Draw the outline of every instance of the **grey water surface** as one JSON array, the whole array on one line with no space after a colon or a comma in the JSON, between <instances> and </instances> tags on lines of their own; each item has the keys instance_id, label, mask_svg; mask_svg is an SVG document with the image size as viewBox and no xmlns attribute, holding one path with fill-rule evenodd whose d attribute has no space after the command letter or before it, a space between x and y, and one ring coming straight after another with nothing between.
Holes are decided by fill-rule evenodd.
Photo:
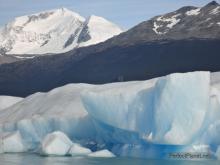
<instances>
[{"instance_id":1,"label":"grey water surface","mask_svg":"<svg viewBox=\"0 0 220 165\"><path fill-rule=\"evenodd\" d=\"M220 161L214 160L193 161L183 160L152 160L146 159L126 158L98 158L78 157L44 157L34 154L0 154L0 165L166 165L170 164L175 165L205 165L209 164L210 165L219 165Z\"/></svg>"}]
</instances>

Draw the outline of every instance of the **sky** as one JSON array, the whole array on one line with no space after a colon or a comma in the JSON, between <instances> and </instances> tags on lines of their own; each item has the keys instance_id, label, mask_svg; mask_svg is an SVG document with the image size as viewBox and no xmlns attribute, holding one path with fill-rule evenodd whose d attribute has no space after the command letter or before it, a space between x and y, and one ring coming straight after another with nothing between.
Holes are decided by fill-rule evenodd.
<instances>
[{"instance_id":1,"label":"sky","mask_svg":"<svg viewBox=\"0 0 220 165\"><path fill-rule=\"evenodd\" d=\"M141 22L149 19L154 16L162 14L173 11L183 6L203 6L212 0L0 0L0 26L2 26L6 23L13 20L17 16L27 15L42 11L64 7L74 11L85 17L93 14L94 15L101 16L117 24L124 29L128 29L136 25ZM220 0L215 0L219 3L220 3Z\"/></svg>"}]
</instances>

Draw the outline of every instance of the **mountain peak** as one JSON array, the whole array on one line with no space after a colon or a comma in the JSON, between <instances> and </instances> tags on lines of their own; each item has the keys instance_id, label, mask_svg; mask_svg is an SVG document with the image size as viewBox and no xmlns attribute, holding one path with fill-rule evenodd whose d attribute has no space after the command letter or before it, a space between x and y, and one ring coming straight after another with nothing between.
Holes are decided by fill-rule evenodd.
<instances>
[{"instance_id":1,"label":"mountain peak","mask_svg":"<svg viewBox=\"0 0 220 165\"><path fill-rule=\"evenodd\" d=\"M94 15L91 15L87 20L87 24L95 24L101 26L103 25L104 26L114 27L115 28L122 32L122 28L121 30L117 25L106 19L102 17Z\"/></svg>"},{"instance_id":2,"label":"mountain peak","mask_svg":"<svg viewBox=\"0 0 220 165\"><path fill-rule=\"evenodd\" d=\"M85 25L79 37L78 42L78 44L79 42L81 47L97 44L97 43L102 42L112 37L113 36L120 34L122 31L118 26L102 17L92 15L85 21Z\"/></svg>"},{"instance_id":3,"label":"mountain peak","mask_svg":"<svg viewBox=\"0 0 220 165\"><path fill-rule=\"evenodd\" d=\"M191 6L185 6L181 8L176 11L177 12L185 13L186 12L192 10L197 9L197 7Z\"/></svg>"},{"instance_id":4,"label":"mountain peak","mask_svg":"<svg viewBox=\"0 0 220 165\"><path fill-rule=\"evenodd\" d=\"M104 22L102 21L106 22L110 22L109 21L102 17L94 15L92 15L88 17L87 22L99 22L97 21Z\"/></svg>"},{"instance_id":5,"label":"mountain peak","mask_svg":"<svg viewBox=\"0 0 220 165\"><path fill-rule=\"evenodd\" d=\"M31 54L42 54L59 53L66 52L81 46L86 46L104 41L122 32L118 26L103 18L98 16L92 15L87 19L72 11L64 7L56 9L49 10L36 13L15 18L12 22L8 23L4 28L0 28L0 41L4 41L0 43L0 50L1 54L13 54L20 55L25 54L25 56ZM83 41L82 45L79 41Z\"/></svg>"},{"instance_id":6,"label":"mountain peak","mask_svg":"<svg viewBox=\"0 0 220 165\"><path fill-rule=\"evenodd\" d=\"M61 9L63 12L68 11L66 12L70 11L72 12L72 11L64 7L61 8Z\"/></svg>"},{"instance_id":7,"label":"mountain peak","mask_svg":"<svg viewBox=\"0 0 220 165\"><path fill-rule=\"evenodd\" d=\"M62 7L57 9L51 10L55 12L68 13L72 13L77 14L79 13L76 13L69 9L64 7Z\"/></svg>"},{"instance_id":8,"label":"mountain peak","mask_svg":"<svg viewBox=\"0 0 220 165\"><path fill-rule=\"evenodd\" d=\"M55 15L55 13L59 15L68 16L68 15L71 16L75 17L82 21L83 21L86 19L77 13L67 8L63 7L61 8L56 9L49 11L45 11L48 12L53 12Z\"/></svg>"},{"instance_id":9,"label":"mountain peak","mask_svg":"<svg viewBox=\"0 0 220 165\"><path fill-rule=\"evenodd\" d=\"M218 6L219 5L216 1L212 1L206 5L206 7L209 6Z\"/></svg>"},{"instance_id":10,"label":"mountain peak","mask_svg":"<svg viewBox=\"0 0 220 165\"><path fill-rule=\"evenodd\" d=\"M93 15L90 15L88 19L91 19L102 18L98 16L91 14Z\"/></svg>"},{"instance_id":11,"label":"mountain peak","mask_svg":"<svg viewBox=\"0 0 220 165\"><path fill-rule=\"evenodd\" d=\"M85 18L79 15L79 14L72 11L66 8L60 8L56 9L48 10L32 14L28 15L20 16L21 17L16 17L13 23L15 27L16 26L23 26L28 24L32 22L37 22L43 20L45 20L49 18L58 19L60 17L62 17L62 20L65 17L71 17L79 20L83 22L84 20L85 22Z\"/></svg>"},{"instance_id":12,"label":"mountain peak","mask_svg":"<svg viewBox=\"0 0 220 165\"><path fill-rule=\"evenodd\" d=\"M72 13L74 12L64 7L60 7L62 8L58 8L50 11L54 11L52 12L57 13L59 12L62 13Z\"/></svg>"}]
</instances>

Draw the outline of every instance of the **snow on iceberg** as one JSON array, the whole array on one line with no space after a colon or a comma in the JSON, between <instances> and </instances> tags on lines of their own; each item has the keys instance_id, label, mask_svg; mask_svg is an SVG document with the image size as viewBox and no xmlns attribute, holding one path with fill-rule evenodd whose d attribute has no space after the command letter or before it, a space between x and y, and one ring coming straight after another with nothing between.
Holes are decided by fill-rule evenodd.
<instances>
[{"instance_id":1,"label":"snow on iceberg","mask_svg":"<svg viewBox=\"0 0 220 165\"><path fill-rule=\"evenodd\" d=\"M59 131L48 134L43 140L41 146L41 150L43 155L55 155L62 156L67 155L73 143L72 142L64 133L60 132L57 132Z\"/></svg>"},{"instance_id":2,"label":"snow on iceberg","mask_svg":"<svg viewBox=\"0 0 220 165\"><path fill-rule=\"evenodd\" d=\"M113 88L97 92L91 91L84 93L82 97L85 107L90 115L101 123L104 123L117 128L136 132L143 136L147 140L155 143L166 144L180 144L182 145L190 143L199 131L202 124L209 105L210 76L210 72L192 72L194 73L178 74L172 74L158 80L154 86L149 88L144 88L145 84L144 83L142 88L135 88L119 91Z\"/></svg>"},{"instance_id":3,"label":"snow on iceberg","mask_svg":"<svg viewBox=\"0 0 220 165\"><path fill-rule=\"evenodd\" d=\"M0 151L3 153L14 153L23 152L27 151L24 143L23 142L22 138L19 132L17 131L15 132L9 132L1 134L0 135L0 142L1 140L0 149L1 147Z\"/></svg>"},{"instance_id":4,"label":"snow on iceberg","mask_svg":"<svg viewBox=\"0 0 220 165\"><path fill-rule=\"evenodd\" d=\"M115 157L115 155L109 151L107 150L101 150L99 151L98 151L88 154L89 157L99 157L102 158L100 157L105 158Z\"/></svg>"},{"instance_id":5,"label":"snow on iceberg","mask_svg":"<svg viewBox=\"0 0 220 165\"><path fill-rule=\"evenodd\" d=\"M6 109L7 108L15 104L23 99L23 98L18 97L4 96L0 96L0 110Z\"/></svg>"}]
</instances>

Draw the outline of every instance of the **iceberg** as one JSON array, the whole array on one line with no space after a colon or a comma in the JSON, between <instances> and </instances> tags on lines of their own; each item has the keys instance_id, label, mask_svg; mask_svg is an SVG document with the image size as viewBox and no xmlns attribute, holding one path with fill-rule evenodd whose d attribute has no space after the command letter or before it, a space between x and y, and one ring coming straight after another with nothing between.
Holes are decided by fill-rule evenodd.
<instances>
[{"instance_id":1,"label":"iceberg","mask_svg":"<svg viewBox=\"0 0 220 165\"><path fill-rule=\"evenodd\" d=\"M72 142L64 133L60 132L57 132L59 131L48 134L43 140L41 146L41 151L43 155L53 155L62 156L67 155L73 143Z\"/></svg>"},{"instance_id":2,"label":"iceberg","mask_svg":"<svg viewBox=\"0 0 220 165\"><path fill-rule=\"evenodd\" d=\"M20 136L18 141L25 150L31 152L35 151L45 155L56 155L63 156L67 155L78 156L84 156L95 155L103 150L107 150L113 154L119 156L123 156L149 158L169 158L169 153L184 152L210 152L212 156L217 158L217 149L220 143L220 73L200 72L193 72L189 73L177 73L166 76L144 81L139 81L123 82L100 85L80 84L71 84L54 89L46 93L36 93L25 98L5 108L0 111L0 134L1 138L10 131L12 133L19 132ZM7 151L13 152L13 148Z\"/></svg>"},{"instance_id":3,"label":"iceberg","mask_svg":"<svg viewBox=\"0 0 220 165\"><path fill-rule=\"evenodd\" d=\"M0 133L0 138L1 142L0 147L1 148L0 151L3 153L16 153L23 152L27 151L24 143L23 142L22 138L19 132L17 131L15 132L9 132L1 134Z\"/></svg>"},{"instance_id":4,"label":"iceberg","mask_svg":"<svg viewBox=\"0 0 220 165\"><path fill-rule=\"evenodd\" d=\"M115 157L115 155L109 151L107 150L100 150L102 151L98 151L88 154L89 157L97 157L108 158Z\"/></svg>"},{"instance_id":5,"label":"iceberg","mask_svg":"<svg viewBox=\"0 0 220 165\"><path fill-rule=\"evenodd\" d=\"M72 156L86 156L92 152L90 149L83 147L79 144L75 143L74 142L71 148L70 147L69 154Z\"/></svg>"},{"instance_id":6,"label":"iceberg","mask_svg":"<svg viewBox=\"0 0 220 165\"><path fill-rule=\"evenodd\" d=\"M88 92L83 94L82 99L86 109L91 116L99 121L99 123L104 123L113 127L130 131L136 132L142 136L148 141L160 144L181 145L190 144L193 139L198 133L203 123L209 104L210 76L210 72L196 72L198 73L173 74L160 79L157 82L154 87L139 90L135 88L124 91L119 91L112 88L105 91L97 92Z\"/></svg>"},{"instance_id":7,"label":"iceberg","mask_svg":"<svg viewBox=\"0 0 220 165\"><path fill-rule=\"evenodd\" d=\"M219 161L220 159L220 147L218 147L215 155L216 156Z\"/></svg>"},{"instance_id":8,"label":"iceberg","mask_svg":"<svg viewBox=\"0 0 220 165\"><path fill-rule=\"evenodd\" d=\"M178 144L182 145L191 143L193 139L197 136L200 129L203 123L209 105L210 77L210 72L197 72L197 73L175 74L168 75L167 77L158 81L155 87L154 104L154 116L153 116L155 124L153 130L153 136L158 143L171 144Z\"/></svg>"},{"instance_id":9,"label":"iceberg","mask_svg":"<svg viewBox=\"0 0 220 165\"><path fill-rule=\"evenodd\" d=\"M28 150L35 150L39 146L46 135L53 132L58 131L64 132L67 136L71 138L84 139L92 139L95 135L95 131L93 127L92 121L85 109L81 101L80 94L82 91L92 88L92 85L82 84L71 84L63 87L57 88L47 93L37 93L25 98L19 102L1 111L0 112L0 132L7 132L18 131L21 133L23 140L27 146Z\"/></svg>"}]
</instances>

